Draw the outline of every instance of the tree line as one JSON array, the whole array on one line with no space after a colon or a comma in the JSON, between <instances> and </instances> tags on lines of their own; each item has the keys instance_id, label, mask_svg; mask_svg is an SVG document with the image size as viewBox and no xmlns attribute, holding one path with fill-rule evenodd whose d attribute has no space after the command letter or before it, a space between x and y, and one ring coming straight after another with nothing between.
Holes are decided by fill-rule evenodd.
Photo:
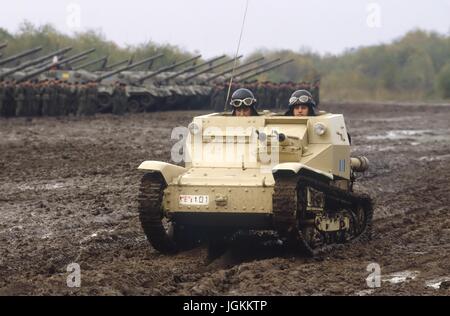
<instances>
[{"instance_id":1,"label":"tree line","mask_svg":"<svg viewBox=\"0 0 450 316\"><path fill-rule=\"evenodd\" d=\"M437 100L450 98L450 35L420 30L415 30L390 43L350 49L339 55L327 54L323 55L304 49L299 51L262 49L254 52L240 62L243 63L264 55L268 60L276 58L293 59L294 62L257 77L260 81L284 82L288 81L299 82L306 81L311 82L320 77L322 98L329 100ZM122 47L107 38L99 31L90 31L76 34L72 36L63 34L50 25L36 26L25 21L16 33L11 33L0 27L0 44L7 41L9 46L1 51L5 56L38 46L43 46L46 53L67 46L72 46L76 52L95 47L96 51L90 59L98 58L108 55L110 63L127 59L132 55L136 61L163 52L164 57L154 62L153 69L165 66L176 60L186 59L197 54L182 49L174 45L156 43L151 41L138 45Z\"/></svg>"}]
</instances>

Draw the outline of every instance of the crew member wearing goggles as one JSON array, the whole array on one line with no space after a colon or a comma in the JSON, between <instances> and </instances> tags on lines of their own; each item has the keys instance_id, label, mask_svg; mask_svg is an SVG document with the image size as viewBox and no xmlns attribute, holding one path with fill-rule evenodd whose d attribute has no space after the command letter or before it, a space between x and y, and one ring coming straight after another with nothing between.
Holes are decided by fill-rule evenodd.
<instances>
[{"instance_id":1,"label":"crew member wearing goggles","mask_svg":"<svg viewBox=\"0 0 450 316\"><path fill-rule=\"evenodd\" d=\"M294 92L289 100L289 109L286 113L285 116L316 116L316 104L310 92L306 90L298 90Z\"/></svg>"},{"instance_id":2,"label":"crew member wearing goggles","mask_svg":"<svg viewBox=\"0 0 450 316\"><path fill-rule=\"evenodd\" d=\"M250 90L242 88L235 91L232 96L230 104L233 108L232 116L258 116L255 106L257 101L253 94Z\"/></svg>"}]
</instances>

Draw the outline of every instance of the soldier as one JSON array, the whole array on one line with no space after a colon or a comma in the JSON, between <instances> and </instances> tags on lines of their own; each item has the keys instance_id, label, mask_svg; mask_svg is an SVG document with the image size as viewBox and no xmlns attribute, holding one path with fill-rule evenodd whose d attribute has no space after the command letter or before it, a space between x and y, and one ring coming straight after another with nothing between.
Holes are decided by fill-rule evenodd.
<instances>
[{"instance_id":1,"label":"soldier","mask_svg":"<svg viewBox=\"0 0 450 316\"><path fill-rule=\"evenodd\" d=\"M55 82L53 89L53 96L52 100L53 106L53 116L59 116L63 115L64 111L64 110L62 106L62 83L58 78Z\"/></svg>"},{"instance_id":2,"label":"soldier","mask_svg":"<svg viewBox=\"0 0 450 316\"><path fill-rule=\"evenodd\" d=\"M232 114L234 116L258 116L255 106L257 101L254 96L254 95L249 89L241 88L234 92L231 99L230 105L234 106Z\"/></svg>"},{"instance_id":3,"label":"soldier","mask_svg":"<svg viewBox=\"0 0 450 316\"><path fill-rule=\"evenodd\" d=\"M58 114L58 84L57 80L51 80L49 83L49 89L48 87L50 100L49 101L49 116L57 116Z\"/></svg>"},{"instance_id":4,"label":"soldier","mask_svg":"<svg viewBox=\"0 0 450 316\"><path fill-rule=\"evenodd\" d=\"M86 84L82 83L79 86L78 95L78 99L77 116L87 115L86 114L87 110L86 111L87 105L87 88Z\"/></svg>"},{"instance_id":5,"label":"soldier","mask_svg":"<svg viewBox=\"0 0 450 316\"><path fill-rule=\"evenodd\" d=\"M62 81L59 87L58 92L59 106L60 112L59 110L59 115L63 115L65 116L69 114L69 109L67 105L68 91L67 93L68 87L66 81Z\"/></svg>"},{"instance_id":6,"label":"soldier","mask_svg":"<svg viewBox=\"0 0 450 316\"><path fill-rule=\"evenodd\" d=\"M320 79L316 79L312 86L312 90L311 92L315 101L316 105L319 106L320 104Z\"/></svg>"},{"instance_id":7,"label":"soldier","mask_svg":"<svg viewBox=\"0 0 450 316\"><path fill-rule=\"evenodd\" d=\"M77 115L91 116L96 113L97 91L96 85L91 81L87 83L82 85L79 96L79 104L78 108Z\"/></svg>"},{"instance_id":8,"label":"soldier","mask_svg":"<svg viewBox=\"0 0 450 316\"><path fill-rule=\"evenodd\" d=\"M126 111L127 103L127 98L125 84L121 84L120 82L116 82L115 85L112 96L113 102L113 108L112 113L116 115L124 115Z\"/></svg>"},{"instance_id":9,"label":"soldier","mask_svg":"<svg viewBox=\"0 0 450 316\"><path fill-rule=\"evenodd\" d=\"M50 106L51 108L50 99L50 93L49 84L48 80L44 80L41 87L41 92L42 108L41 110L42 116L49 116L50 114Z\"/></svg>"},{"instance_id":10,"label":"soldier","mask_svg":"<svg viewBox=\"0 0 450 316\"><path fill-rule=\"evenodd\" d=\"M93 81L91 81L89 85L88 83L87 94L87 105L88 103L87 111L86 115L94 115L97 111L97 106L98 90L97 83Z\"/></svg>"},{"instance_id":11,"label":"soldier","mask_svg":"<svg viewBox=\"0 0 450 316\"><path fill-rule=\"evenodd\" d=\"M16 87L15 91L16 109L16 116L24 116L26 115L25 92L25 83L19 83Z\"/></svg>"},{"instance_id":12,"label":"soldier","mask_svg":"<svg viewBox=\"0 0 450 316\"><path fill-rule=\"evenodd\" d=\"M224 90L224 85L219 83L214 86L211 96L210 108L215 112L222 112L224 109L225 100L226 96L225 97L226 92Z\"/></svg>"},{"instance_id":13,"label":"soldier","mask_svg":"<svg viewBox=\"0 0 450 316\"><path fill-rule=\"evenodd\" d=\"M278 108L282 109L281 108L285 106L284 105L285 100L289 99L289 97L291 93L290 89L289 82L282 82L279 86L278 99L277 97L278 104Z\"/></svg>"},{"instance_id":14,"label":"soldier","mask_svg":"<svg viewBox=\"0 0 450 316\"><path fill-rule=\"evenodd\" d=\"M306 90L298 90L294 92L289 100L289 110L284 114L287 116L316 116L316 105L310 92Z\"/></svg>"},{"instance_id":15,"label":"soldier","mask_svg":"<svg viewBox=\"0 0 450 316\"><path fill-rule=\"evenodd\" d=\"M4 111L6 117L11 117L15 116L16 111L16 107L15 94L16 84L15 80L11 80L13 81L6 81L5 83L5 87L6 91L5 92Z\"/></svg>"},{"instance_id":16,"label":"soldier","mask_svg":"<svg viewBox=\"0 0 450 316\"><path fill-rule=\"evenodd\" d=\"M78 96L79 82L75 82L74 84L70 83L69 82L68 93L68 113L74 115L76 115L77 111L78 101Z\"/></svg>"},{"instance_id":17,"label":"soldier","mask_svg":"<svg viewBox=\"0 0 450 316\"><path fill-rule=\"evenodd\" d=\"M38 112L37 111L37 106L38 108L36 97L36 89L35 84L33 81L29 81L27 86L26 93L27 106L28 116L37 116Z\"/></svg>"},{"instance_id":18,"label":"soldier","mask_svg":"<svg viewBox=\"0 0 450 316\"><path fill-rule=\"evenodd\" d=\"M41 83L37 80L35 80L32 85L32 91L33 95L32 96L33 98L32 109L31 109L34 116L40 116L41 114Z\"/></svg>"},{"instance_id":19,"label":"soldier","mask_svg":"<svg viewBox=\"0 0 450 316\"><path fill-rule=\"evenodd\" d=\"M6 94L6 85L3 80L0 80L0 116L6 116L5 113Z\"/></svg>"}]
</instances>

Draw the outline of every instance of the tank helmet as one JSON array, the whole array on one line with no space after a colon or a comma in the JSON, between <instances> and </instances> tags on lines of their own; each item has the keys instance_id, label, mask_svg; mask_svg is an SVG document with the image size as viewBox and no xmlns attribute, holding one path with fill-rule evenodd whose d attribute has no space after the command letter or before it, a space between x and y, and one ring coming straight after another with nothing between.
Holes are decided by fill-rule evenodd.
<instances>
[{"instance_id":1,"label":"tank helmet","mask_svg":"<svg viewBox=\"0 0 450 316\"><path fill-rule=\"evenodd\" d=\"M258 114L255 107L257 101L254 95L251 90L244 88L243 88L236 90L232 95L230 104L233 108L233 110L232 114L235 115L236 109L243 107L251 107L252 112L251 115L253 116L257 116Z\"/></svg>"},{"instance_id":2,"label":"tank helmet","mask_svg":"<svg viewBox=\"0 0 450 316\"><path fill-rule=\"evenodd\" d=\"M293 110L295 106L302 105L307 105L309 108L309 112L310 116L315 116L316 114L316 104L310 92L306 90L298 90L294 92L289 100L289 109L286 115L291 116L293 115Z\"/></svg>"}]
</instances>

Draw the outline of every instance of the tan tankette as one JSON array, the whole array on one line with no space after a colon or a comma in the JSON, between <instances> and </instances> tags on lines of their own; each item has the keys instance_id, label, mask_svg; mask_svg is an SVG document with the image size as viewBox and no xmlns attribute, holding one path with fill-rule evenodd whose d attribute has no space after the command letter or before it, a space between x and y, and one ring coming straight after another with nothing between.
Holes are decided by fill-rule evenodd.
<instances>
[{"instance_id":1,"label":"tan tankette","mask_svg":"<svg viewBox=\"0 0 450 316\"><path fill-rule=\"evenodd\" d=\"M193 245L202 240L226 239L238 230L275 230L282 240L309 254L358 238L371 237L372 203L368 195L353 193L354 173L368 170L368 160L364 157L351 158L350 142L343 115L321 112L316 117L287 117L265 111L256 117L234 117L228 114L214 114L196 117L189 126L184 149L184 167L163 162L145 161L138 168L145 173L141 185L139 199L140 220L151 245L162 253L172 253Z\"/></svg>"}]
</instances>

